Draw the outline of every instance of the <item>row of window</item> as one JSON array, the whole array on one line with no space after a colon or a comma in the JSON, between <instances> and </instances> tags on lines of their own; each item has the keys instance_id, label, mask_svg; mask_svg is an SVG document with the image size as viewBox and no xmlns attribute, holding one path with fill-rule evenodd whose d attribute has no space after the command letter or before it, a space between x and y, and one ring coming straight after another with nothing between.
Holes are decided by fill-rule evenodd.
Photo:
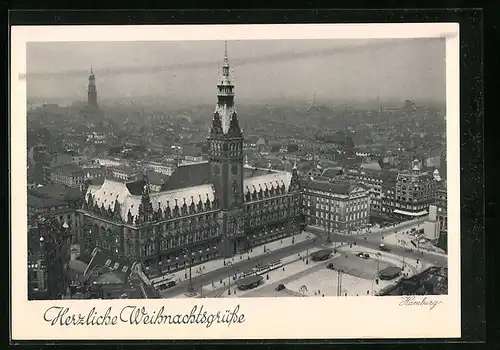
<instances>
[{"instance_id":1,"label":"row of window","mask_svg":"<svg viewBox=\"0 0 500 350\"><path fill-rule=\"evenodd\" d=\"M359 220L359 219L368 217L368 211L364 210L366 211L359 212L352 214L345 215L345 219L346 221L350 221ZM322 218L331 219L335 218L335 221L339 221L339 216L338 214L332 215L328 212L324 211L318 211L315 213L317 217ZM306 213L308 215L313 215L315 214L311 210L307 210ZM340 219L344 219L344 216L341 216Z\"/></svg>"}]
</instances>

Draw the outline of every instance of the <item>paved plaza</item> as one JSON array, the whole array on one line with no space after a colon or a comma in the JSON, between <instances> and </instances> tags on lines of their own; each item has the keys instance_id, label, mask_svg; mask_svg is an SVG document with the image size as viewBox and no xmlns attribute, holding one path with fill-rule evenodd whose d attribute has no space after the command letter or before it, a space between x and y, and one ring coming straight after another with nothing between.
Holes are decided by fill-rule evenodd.
<instances>
[{"instance_id":1,"label":"paved plaza","mask_svg":"<svg viewBox=\"0 0 500 350\"><path fill-rule=\"evenodd\" d=\"M246 260L273 253L272 252L307 240L314 239L315 235L305 232L297 234L293 237L288 237L268 243L253 247L251 252L240 254L228 259L220 258L205 262L192 267L192 276L198 276L199 272L205 274L225 267L224 262L227 264L228 261L232 264L242 260ZM174 281L182 281L186 279L188 275L188 268L172 273ZM295 243L291 243L293 239ZM264 247L266 248L264 252Z\"/></svg>"}]
</instances>

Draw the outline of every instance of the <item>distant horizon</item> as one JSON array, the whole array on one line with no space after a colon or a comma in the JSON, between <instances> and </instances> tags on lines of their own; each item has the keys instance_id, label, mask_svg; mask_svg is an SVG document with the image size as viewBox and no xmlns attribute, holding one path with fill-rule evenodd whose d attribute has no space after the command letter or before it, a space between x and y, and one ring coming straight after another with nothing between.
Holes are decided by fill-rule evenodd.
<instances>
[{"instance_id":1,"label":"distant horizon","mask_svg":"<svg viewBox=\"0 0 500 350\"><path fill-rule=\"evenodd\" d=\"M282 40L228 41L228 53L232 77L235 82L236 104L255 103L260 101L299 100L321 102L374 99L379 95L380 99L419 100L430 100L444 104L446 95L445 62L445 39L409 39L387 40ZM167 103L198 104L216 103L216 81L224 52L224 41L190 42L77 42L27 43L27 91L28 99L71 102L77 100L86 100L88 76L92 65L96 80L99 100L132 100L153 96Z\"/></svg>"},{"instance_id":2,"label":"distant horizon","mask_svg":"<svg viewBox=\"0 0 500 350\"><path fill-rule=\"evenodd\" d=\"M154 100L161 101L160 106L171 104L161 100L163 96L136 96L131 98L110 98L98 101L102 107L115 107L119 105L123 107L130 106L147 106L151 107L155 105ZM345 104L350 104L354 106L357 104L373 104L377 103L377 96L370 98L353 98L341 100L339 99L316 99L314 106L319 107L330 107L339 106ZM238 105L243 106L251 106L258 105L267 106L280 105L287 102L294 102L301 105L308 106L314 105L309 99L291 98L281 98L275 99L248 101L239 102ZM66 99L55 99L47 100L40 98L28 98L28 106L40 106L54 104L64 108L80 104L84 105L88 101L81 99L72 100ZM406 99L416 103L433 104L445 106L446 101L440 101L436 99L413 99L410 97L406 98L382 96L378 96L380 105L387 107L393 103L403 103ZM215 101L212 103L208 102L200 103L192 103L186 102L180 103L180 106L190 106L194 107L199 106L210 106L215 105Z\"/></svg>"}]
</instances>

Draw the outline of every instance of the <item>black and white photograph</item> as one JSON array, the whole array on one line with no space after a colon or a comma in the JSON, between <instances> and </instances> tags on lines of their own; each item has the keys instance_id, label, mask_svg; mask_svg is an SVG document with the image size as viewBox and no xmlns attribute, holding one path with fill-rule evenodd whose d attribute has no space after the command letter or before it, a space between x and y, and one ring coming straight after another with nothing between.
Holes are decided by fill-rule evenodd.
<instances>
[{"instance_id":1,"label":"black and white photograph","mask_svg":"<svg viewBox=\"0 0 500 350\"><path fill-rule=\"evenodd\" d=\"M317 299L315 306L335 300L361 301L365 305L394 296L398 306L424 305L426 311L439 308L441 298L449 295L448 265L457 263L448 259L450 241L459 239L460 232L448 231L449 181L449 119L459 119L447 100L447 37L264 39L240 39L229 36L210 40L148 40L101 40L95 37L82 40L28 41L25 45L26 69L19 79L26 87L26 145L25 149L27 233L25 243L27 265L25 299L29 302L108 302L115 299L132 299L136 302L203 303L224 299L224 305L242 305L249 298L257 309L260 302L272 303L286 297L290 307L301 300ZM358 309L359 318L373 317Z\"/></svg>"}]
</instances>

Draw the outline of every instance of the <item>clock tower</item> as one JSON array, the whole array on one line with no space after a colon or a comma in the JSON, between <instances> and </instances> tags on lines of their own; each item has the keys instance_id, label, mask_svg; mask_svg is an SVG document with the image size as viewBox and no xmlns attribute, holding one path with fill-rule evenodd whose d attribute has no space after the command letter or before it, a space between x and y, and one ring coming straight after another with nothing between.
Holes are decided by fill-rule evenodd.
<instances>
[{"instance_id":1,"label":"clock tower","mask_svg":"<svg viewBox=\"0 0 500 350\"><path fill-rule=\"evenodd\" d=\"M210 166L210 175L211 181L214 185L221 211L220 225L222 229L221 233L225 242L225 251L234 253L238 248L236 240L237 236L243 234L242 216L244 199L243 194L243 137L234 103L234 85L230 76L230 67L227 54L227 41L225 47L225 52L221 75L218 80L217 85L218 92L217 97L217 102L208 139Z\"/></svg>"},{"instance_id":2,"label":"clock tower","mask_svg":"<svg viewBox=\"0 0 500 350\"><path fill-rule=\"evenodd\" d=\"M226 41L226 47L223 65L222 66L222 74L217 83L218 93L218 100L213 117L210 134L208 139L211 168L211 179L215 186L221 209L226 210L234 208L239 208L243 206L243 137L234 103L234 86L230 77Z\"/></svg>"}]
</instances>

